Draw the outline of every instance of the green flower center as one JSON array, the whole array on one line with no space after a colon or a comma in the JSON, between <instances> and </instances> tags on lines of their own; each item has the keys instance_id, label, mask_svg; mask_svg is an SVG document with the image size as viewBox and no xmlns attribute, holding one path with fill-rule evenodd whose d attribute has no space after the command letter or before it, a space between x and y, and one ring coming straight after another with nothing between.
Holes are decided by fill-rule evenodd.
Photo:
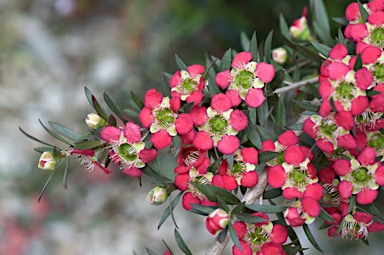
<instances>
[{"instance_id":1,"label":"green flower center","mask_svg":"<svg viewBox=\"0 0 384 255\"><path fill-rule=\"evenodd\" d=\"M379 132L377 132L371 137L368 143L369 146L375 149L376 149L377 152L381 152L383 150L384 146L384 135Z\"/></svg>"},{"instance_id":2,"label":"green flower center","mask_svg":"<svg viewBox=\"0 0 384 255\"><path fill-rule=\"evenodd\" d=\"M188 95L196 90L197 85L195 81L191 78L186 78L181 85L181 92L182 94L186 94Z\"/></svg>"},{"instance_id":3,"label":"green flower center","mask_svg":"<svg viewBox=\"0 0 384 255\"><path fill-rule=\"evenodd\" d=\"M215 135L216 136L221 136L225 135L227 127L228 127L228 121L224 119L221 115L216 115L216 116L212 118L208 121L210 129L211 134Z\"/></svg>"},{"instance_id":4,"label":"green flower center","mask_svg":"<svg viewBox=\"0 0 384 255\"><path fill-rule=\"evenodd\" d=\"M133 162L138 158L136 150L129 144L127 143L125 143L120 145L118 151L119 149L119 156L126 161L131 162Z\"/></svg>"},{"instance_id":5,"label":"green flower center","mask_svg":"<svg viewBox=\"0 0 384 255\"><path fill-rule=\"evenodd\" d=\"M321 124L319 125L319 129L322 134L328 138L332 138L337 130L337 126L333 121L327 120L323 120Z\"/></svg>"},{"instance_id":6,"label":"green flower center","mask_svg":"<svg viewBox=\"0 0 384 255\"><path fill-rule=\"evenodd\" d=\"M288 175L291 182L295 187L299 188L304 187L307 185L308 181L307 182L308 177L308 173L307 171L302 169L299 167L295 167Z\"/></svg>"},{"instance_id":7,"label":"green flower center","mask_svg":"<svg viewBox=\"0 0 384 255\"><path fill-rule=\"evenodd\" d=\"M372 177L369 173L368 169L364 167L360 167L360 168L353 171L352 173L353 179L354 177L355 182L363 186L367 185L369 181L370 181Z\"/></svg>"},{"instance_id":8,"label":"green flower center","mask_svg":"<svg viewBox=\"0 0 384 255\"><path fill-rule=\"evenodd\" d=\"M370 37L371 43L375 46L381 48L383 48L384 44L384 29L382 28L376 28L371 32Z\"/></svg>"},{"instance_id":9,"label":"green flower center","mask_svg":"<svg viewBox=\"0 0 384 255\"><path fill-rule=\"evenodd\" d=\"M285 151L282 151L281 153L280 151L276 157L277 164L281 165L282 164L285 162L284 157L284 155Z\"/></svg>"},{"instance_id":10,"label":"green flower center","mask_svg":"<svg viewBox=\"0 0 384 255\"><path fill-rule=\"evenodd\" d=\"M254 80L254 74L251 72L245 70L241 70L237 76L235 77L234 82L237 88L238 87L242 87L247 90L251 88Z\"/></svg>"},{"instance_id":11,"label":"green flower center","mask_svg":"<svg viewBox=\"0 0 384 255\"><path fill-rule=\"evenodd\" d=\"M252 244L252 248L253 250L258 249L266 242L268 241L268 234L260 227L256 227L252 230L249 230L246 236L246 240L247 242Z\"/></svg>"},{"instance_id":12,"label":"green flower center","mask_svg":"<svg viewBox=\"0 0 384 255\"><path fill-rule=\"evenodd\" d=\"M241 162L236 162L236 164L235 162L233 166L232 173L233 175L238 176L242 174L244 172L245 168L244 164L240 163Z\"/></svg>"},{"instance_id":13,"label":"green flower center","mask_svg":"<svg viewBox=\"0 0 384 255\"><path fill-rule=\"evenodd\" d=\"M381 83L384 82L384 66L379 63L376 63L374 66L372 73L373 76L375 77L376 81Z\"/></svg>"},{"instance_id":14,"label":"green flower center","mask_svg":"<svg viewBox=\"0 0 384 255\"><path fill-rule=\"evenodd\" d=\"M338 94L342 99L346 100L350 100L354 99L354 90L355 88L354 84L348 83L344 81L339 84L339 85L335 90L336 94Z\"/></svg>"},{"instance_id":15,"label":"green flower center","mask_svg":"<svg viewBox=\"0 0 384 255\"><path fill-rule=\"evenodd\" d=\"M166 129L167 128L174 124L175 117L172 111L168 108L164 108L159 110L156 116L156 118L158 122L161 127Z\"/></svg>"}]
</instances>

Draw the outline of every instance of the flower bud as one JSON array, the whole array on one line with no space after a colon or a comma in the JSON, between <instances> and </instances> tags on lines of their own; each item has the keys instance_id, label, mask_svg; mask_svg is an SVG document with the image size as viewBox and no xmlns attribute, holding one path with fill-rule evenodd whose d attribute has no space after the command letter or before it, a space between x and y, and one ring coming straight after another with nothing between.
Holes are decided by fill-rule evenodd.
<instances>
[{"instance_id":1,"label":"flower bud","mask_svg":"<svg viewBox=\"0 0 384 255\"><path fill-rule=\"evenodd\" d=\"M148 203L155 205L159 205L166 201L168 197L167 189L161 186L157 186L151 190L148 195L146 199Z\"/></svg>"},{"instance_id":2,"label":"flower bud","mask_svg":"<svg viewBox=\"0 0 384 255\"><path fill-rule=\"evenodd\" d=\"M280 48L277 48L272 51L272 55L273 59L276 63L283 64L287 61L288 55L287 50L282 47L278 47Z\"/></svg>"},{"instance_id":3,"label":"flower bud","mask_svg":"<svg viewBox=\"0 0 384 255\"><path fill-rule=\"evenodd\" d=\"M222 230L228 225L228 221L229 221L227 212L222 209L219 208L209 214L205 220L207 230L212 234L214 235L216 234Z\"/></svg>"},{"instance_id":4,"label":"flower bud","mask_svg":"<svg viewBox=\"0 0 384 255\"><path fill-rule=\"evenodd\" d=\"M54 170L56 165L56 160L52 153L45 151L41 156L39 160L38 167L44 170Z\"/></svg>"},{"instance_id":5,"label":"flower bud","mask_svg":"<svg viewBox=\"0 0 384 255\"><path fill-rule=\"evenodd\" d=\"M105 126L106 122L106 120L97 114L95 113L91 113L89 114L88 114L85 121L89 128L94 129L99 129Z\"/></svg>"},{"instance_id":6,"label":"flower bud","mask_svg":"<svg viewBox=\"0 0 384 255\"><path fill-rule=\"evenodd\" d=\"M311 39L311 33L308 26L307 21L307 17L306 19L307 14L307 10L308 9L304 8L302 13L302 17L293 21L289 29L290 33L291 36L296 39L303 40L307 40Z\"/></svg>"}]
</instances>

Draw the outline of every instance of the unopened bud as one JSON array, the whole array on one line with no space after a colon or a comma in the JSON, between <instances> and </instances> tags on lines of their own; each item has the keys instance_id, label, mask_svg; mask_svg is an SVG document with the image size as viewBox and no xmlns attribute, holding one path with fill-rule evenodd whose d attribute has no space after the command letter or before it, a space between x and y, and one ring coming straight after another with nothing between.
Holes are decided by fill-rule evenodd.
<instances>
[{"instance_id":1,"label":"unopened bud","mask_svg":"<svg viewBox=\"0 0 384 255\"><path fill-rule=\"evenodd\" d=\"M311 33L308 26L307 21L307 17L306 19L307 14L307 10L305 7L302 14L302 17L293 21L289 29L291 36L296 39L303 40L307 40L311 39Z\"/></svg>"},{"instance_id":2,"label":"unopened bud","mask_svg":"<svg viewBox=\"0 0 384 255\"><path fill-rule=\"evenodd\" d=\"M207 230L212 234L214 235L216 234L225 228L228 224L228 213L222 209L219 208L209 214L205 220Z\"/></svg>"},{"instance_id":3,"label":"unopened bud","mask_svg":"<svg viewBox=\"0 0 384 255\"><path fill-rule=\"evenodd\" d=\"M39 160L38 167L44 170L54 170L56 166L56 160L52 153L45 151L41 156Z\"/></svg>"},{"instance_id":4,"label":"unopened bud","mask_svg":"<svg viewBox=\"0 0 384 255\"><path fill-rule=\"evenodd\" d=\"M99 129L105 126L106 122L106 120L97 114L95 113L91 113L89 114L88 114L85 121L89 128L94 129Z\"/></svg>"},{"instance_id":5,"label":"unopened bud","mask_svg":"<svg viewBox=\"0 0 384 255\"><path fill-rule=\"evenodd\" d=\"M151 190L148 195L146 199L149 203L155 205L159 205L166 201L168 197L167 189L163 187L159 186L157 186Z\"/></svg>"},{"instance_id":6,"label":"unopened bud","mask_svg":"<svg viewBox=\"0 0 384 255\"><path fill-rule=\"evenodd\" d=\"M285 63L288 57L288 55L287 50L281 47L280 47L273 50L272 53L273 60L277 63L281 64L281 65Z\"/></svg>"}]
</instances>

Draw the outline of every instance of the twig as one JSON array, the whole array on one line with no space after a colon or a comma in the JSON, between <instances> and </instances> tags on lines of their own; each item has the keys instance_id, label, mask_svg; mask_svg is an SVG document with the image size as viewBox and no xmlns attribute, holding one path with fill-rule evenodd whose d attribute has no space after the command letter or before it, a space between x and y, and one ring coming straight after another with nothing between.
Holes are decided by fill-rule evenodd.
<instances>
[{"instance_id":1,"label":"twig","mask_svg":"<svg viewBox=\"0 0 384 255\"><path fill-rule=\"evenodd\" d=\"M312 84L317 82L318 81L318 77L314 77L310 79L309 79L294 83L286 81L283 82L288 85L290 86L288 86L276 89L277 90L273 91L273 94L278 94L286 92L290 90L296 89L307 84Z\"/></svg>"},{"instance_id":2,"label":"twig","mask_svg":"<svg viewBox=\"0 0 384 255\"><path fill-rule=\"evenodd\" d=\"M242 200L246 204L253 204L263 193L267 185L267 171L263 170L259 176L259 180L257 185L248 191L244 196ZM220 242L219 242L217 237L206 254L207 255L216 255L221 254L221 253L229 242L230 238L229 234L228 233L226 237L221 244Z\"/></svg>"}]
</instances>

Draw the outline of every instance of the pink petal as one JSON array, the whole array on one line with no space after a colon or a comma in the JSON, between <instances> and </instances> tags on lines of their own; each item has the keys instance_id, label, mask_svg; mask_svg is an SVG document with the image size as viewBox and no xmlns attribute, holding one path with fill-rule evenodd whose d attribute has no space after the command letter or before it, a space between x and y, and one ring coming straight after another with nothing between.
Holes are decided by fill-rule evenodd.
<instances>
[{"instance_id":1,"label":"pink petal","mask_svg":"<svg viewBox=\"0 0 384 255\"><path fill-rule=\"evenodd\" d=\"M190 115L186 113L181 113L175 121L176 129L176 130L178 134L184 135L188 133L192 130L193 126L193 122L191 117Z\"/></svg>"},{"instance_id":2,"label":"pink petal","mask_svg":"<svg viewBox=\"0 0 384 255\"><path fill-rule=\"evenodd\" d=\"M224 188L224 179L222 175L214 175L212 179L211 185L222 188Z\"/></svg>"},{"instance_id":3,"label":"pink petal","mask_svg":"<svg viewBox=\"0 0 384 255\"><path fill-rule=\"evenodd\" d=\"M107 142L112 144L116 144L119 140L121 132L122 131L118 128L110 126L106 126L100 133L100 137Z\"/></svg>"},{"instance_id":4,"label":"pink petal","mask_svg":"<svg viewBox=\"0 0 384 255\"><path fill-rule=\"evenodd\" d=\"M261 106L265 99L266 99L262 90L260 89L251 88L248 92L245 98L246 103L249 107L256 108L260 106Z\"/></svg>"},{"instance_id":5,"label":"pink petal","mask_svg":"<svg viewBox=\"0 0 384 255\"><path fill-rule=\"evenodd\" d=\"M350 34L352 38L355 42L359 42L360 41L367 36L368 30L366 24L354 24L350 29Z\"/></svg>"},{"instance_id":6,"label":"pink petal","mask_svg":"<svg viewBox=\"0 0 384 255\"><path fill-rule=\"evenodd\" d=\"M224 112L230 109L232 106L231 100L224 94L222 93L218 94L216 94L212 96L211 105L211 107L215 110L220 113Z\"/></svg>"},{"instance_id":7,"label":"pink petal","mask_svg":"<svg viewBox=\"0 0 384 255\"><path fill-rule=\"evenodd\" d=\"M248 126L248 119L246 115L240 110L237 109L231 112L229 123L236 131L240 131L244 129Z\"/></svg>"},{"instance_id":8,"label":"pink petal","mask_svg":"<svg viewBox=\"0 0 384 255\"><path fill-rule=\"evenodd\" d=\"M209 149L213 148L213 141L211 137L207 132L203 131L198 131L200 132L197 132L193 141L193 145L197 148L204 150L209 150Z\"/></svg>"},{"instance_id":9,"label":"pink petal","mask_svg":"<svg viewBox=\"0 0 384 255\"><path fill-rule=\"evenodd\" d=\"M203 93L199 90L195 90L197 91L192 92L188 97L186 100L187 104L188 103L194 102L194 106L196 106L201 103L203 97Z\"/></svg>"},{"instance_id":10,"label":"pink petal","mask_svg":"<svg viewBox=\"0 0 384 255\"><path fill-rule=\"evenodd\" d=\"M233 227L237 235L241 240L247 232L247 228L245 223L243 222L237 222L233 224Z\"/></svg>"},{"instance_id":11,"label":"pink petal","mask_svg":"<svg viewBox=\"0 0 384 255\"><path fill-rule=\"evenodd\" d=\"M179 174L175 176L175 184L177 188L181 191L186 191L188 188L189 183L190 179L188 172L184 174Z\"/></svg>"},{"instance_id":12,"label":"pink petal","mask_svg":"<svg viewBox=\"0 0 384 255\"><path fill-rule=\"evenodd\" d=\"M324 99L326 100L323 100L320 106L319 113L323 118L329 117L328 116L332 110L330 103L330 100L328 99Z\"/></svg>"},{"instance_id":13,"label":"pink petal","mask_svg":"<svg viewBox=\"0 0 384 255\"><path fill-rule=\"evenodd\" d=\"M234 58L232 62L231 66L235 68L242 68L248 63L252 60L252 54L249 52L239 52Z\"/></svg>"},{"instance_id":14,"label":"pink petal","mask_svg":"<svg viewBox=\"0 0 384 255\"><path fill-rule=\"evenodd\" d=\"M361 212L357 212L353 214L353 217L357 222L366 224L370 224L372 221L373 217L369 213Z\"/></svg>"},{"instance_id":15,"label":"pink petal","mask_svg":"<svg viewBox=\"0 0 384 255\"><path fill-rule=\"evenodd\" d=\"M375 12L369 15L367 19L370 24L373 24L377 26L381 26L384 22L384 12L380 11L376 12Z\"/></svg>"},{"instance_id":16,"label":"pink petal","mask_svg":"<svg viewBox=\"0 0 384 255\"><path fill-rule=\"evenodd\" d=\"M195 125L199 127L200 126L204 124L208 120L207 113L207 109L204 107L193 107L191 111L190 110L190 114Z\"/></svg>"},{"instance_id":17,"label":"pink petal","mask_svg":"<svg viewBox=\"0 0 384 255\"><path fill-rule=\"evenodd\" d=\"M353 21L360 18L360 11L359 6L357 2L355 2L348 5L345 11L345 16L348 21Z\"/></svg>"},{"instance_id":18,"label":"pink petal","mask_svg":"<svg viewBox=\"0 0 384 255\"><path fill-rule=\"evenodd\" d=\"M182 82L180 70L178 70L170 79L170 87L172 88L176 86Z\"/></svg>"},{"instance_id":19,"label":"pink petal","mask_svg":"<svg viewBox=\"0 0 384 255\"><path fill-rule=\"evenodd\" d=\"M330 82L328 79L323 79L325 80L320 81L319 92L322 98L324 99L328 99L329 97L334 91Z\"/></svg>"},{"instance_id":20,"label":"pink petal","mask_svg":"<svg viewBox=\"0 0 384 255\"><path fill-rule=\"evenodd\" d=\"M193 77L194 77L199 74L203 74L205 70L204 66L203 66L199 64L194 64L192 65L187 67L187 72Z\"/></svg>"},{"instance_id":21,"label":"pink petal","mask_svg":"<svg viewBox=\"0 0 384 255\"><path fill-rule=\"evenodd\" d=\"M95 153L94 150L90 149L82 150L77 149L73 149L71 152L72 156L73 154L77 154L87 156L93 157Z\"/></svg>"},{"instance_id":22,"label":"pink petal","mask_svg":"<svg viewBox=\"0 0 384 255\"><path fill-rule=\"evenodd\" d=\"M182 201L182 205L185 210L190 210L194 208L190 205L193 204L201 204L201 202L199 198L194 196L193 195L191 192L186 192L183 196Z\"/></svg>"},{"instance_id":23,"label":"pink petal","mask_svg":"<svg viewBox=\"0 0 384 255\"><path fill-rule=\"evenodd\" d=\"M154 117L152 114L152 110L148 108L144 107L140 112L138 115L138 117L141 123L145 128L149 128L153 122L155 118Z\"/></svg>"},{"instance_id":24,"label":"pink petal","mask_svg":"<svg viewBox=\"0 0 384 255\"><path fill-rule=\"evenodd\" d=\"M328 74L330 79L335 80L339 80L344 79L345 76L350 70L348 66L341 62L332 62L334 63L330 63L327 67Z\"/></svg>"},{"instance_id":25,"label":"pink petal","mask_svg":"<svg viewBox=\"0 0 384 255\"><path fill-rule=\"evenodd\" d=\"M304 197L302 200L302 207L304 212L313 217L315 217L319 216L320 212L320 206L319 201L311 197Z\"/></svg>"},{"instance_id":26,"label":"pink petal","mask_svg":"<svg viewBox=\"0 0 384 255\"><path fill-rule=\"evenodd\" d=\"M226 96L230 98L232 105L232 107L234 107L238 106L241 102L242 100L238 92L239 91L233 90L229 90L231 89L227 90L225 94L226 94Z\"/></svg>"},{"instance_id":27,"label":"pink petal","mask_svg":"<svg viewBox=\"0 0 384 255\"><path fill-rule=\"evenodd\" d=\"M268 64L264 62L261 62L257 64L256 69L256 74L261 81L265 83L267 83L271 82L274 77L275 73L275 70L272 64Z\"/></svg>"},{"instance_id":28,"label":"pink petal","mask_svg":"<svg viewBox=\"0 0 384 255\"><path fill-rule=\"evenodd\" d=\"M282 187L285 183L287 179L287 175L285 172L284 168L280 165L275 165L277 166L269 167L268 170L268 182L270 186L274 188L278 188Z\"/></svg>"},{"instance_id":29,"label":"pink petal","mask_svg":"<svg viewBox=\"0 0 384 255\"><path fill-rule=\"evenodd\" d=\"M275 151L275 146L273 141L271 140L266 140L262 142L262 151Z\"/></svg>"},{"instance_id":30,"label":"pink petal","mask_svg":"<svg viewBox=\"0 0 384 255\"><path fill-rule=\"evenodd\" d=\"M376 171L374 175L374 177L376 181L377 184L381 186L384 186L384 167L383 165L379 167Z\"/></svg>"},{"instance_id":31,"label":"pink petal","mask_svg":"<svg viewBox=\"0 0 384 255\"><path fill-rule=\"evenodd\" d=\"M323 152L331 154L334 152L334 145L330 142L324 139L317 139L315 143L316 143L316 144Z\"/></svg>"},{"instance_id":32,"label":"pink petal","mask_svg":"<svg viewBox=\"0 0 384 255\"><path fill-rule=\"evenodd\" d=\"M235 255L252 255L253 253L253 252L248 243L242 240L240 240L240 244L242 248L240 249L243 251L240 251L236 245L233 245L232 248L232 254Z\"/></svg>"},{"instance_id":33,"label":"pink petal","mask_svg":"<svg viewBox=\"0 0 384 255\"><path fill-rule=\"evenodd\" d=\"M139 153L139 157L145 164L152 161L156 158L158 154L156 149L144 149Z\"/></svg>"},{"instance_id":34,"label":"pink petal","mask_svg":"<svg viewBox=\"0 0 384 255\"><path fill-rule=\"evenodd\" d=\"M288 233L287 228L279 224L275 224L270 235L271 240L275 243L280 244L281 244L285 243L288 237Z\"/></svg>"},{"instance_id":35,"label":"pink petal","mask_svg":"<svg viewBox=\"0 0 384 255\"><path fill-rule=\"evenodd\" d=\"M346 175L352 171L351 168L351 164L349 160L341 159L337 159L332 165L332 167L337 175L341 176L345 176Z\"/></svg>"},{"instance_id":36,"label":"pink petal","mask_svg":"<svg viewBox=\"0 0 384 255\"><path fill-rule=\"evenodd\" d=\"M192 128L191 132L188 132L190 133L184 135L180 135L180 136L182 143L187 144L192 144L195 134L195 132Z\"/></svg>"},{"instance_id":37,"label":"pink petal","mask_svg":"<svg viewBox=\"0 0 384 255\"><path fill-rule=\"evenodd\" d=\"M132 168L127 168L122 171L125 174L129 175L133 177L141 177L143 174L143 172L137 168L135 167L130 167Z\"/></svg>"},{"instance_id":38,"label":"pink petal","mask_svg":"<svg viewBox=\"0 0 384 255\"><path fill-rule=\"evenodd\" d=\"M297 165L303 162L306 157L302 151L299 146L291 146L287 148L284 154L284 161L289 164L292 164Z\"/></svg>"},{"instance_id":39,"label":"pink petal","mask_svg":"<svg viewBox=\"0 0 384 255\"><path fill-rule=\"evenodd\" d=\"M217 147L220 152L226 155L228 155L233 153L238 149L240 145L240 141L236 136L230 135L226 135L218 142Z\"/></svg>"},{"instance_id":40,"label":"pink petal","mask_svg":"<svg viewBox=\"0 0 384 255\"><path fill-rule=\"evenodd\" d=\"M146 108L152 109L161 104L163 98L161 94L157 91L155 89L151 89L147 91L144 98L144 104Z\"/></svg>"},{"instance_id":41,"label":"pink petal","mask_svg":"<svg viewBox=\"0 0 384 255\"><path fill-rule=\"evenodd\" d=\"M331 184L332 182L335 178L335 173L332 167L328 166L329 167L322 168L318 173L318 177L320 181L320 182L324 183Z\"/></svg>"},{"instance_id":42,"label":"pink petal","mask_svg":"<svg viewBox=\"0 0 384 255\"><path fill-rule=\"evenodd\" d=\"M215 80L217 85L222 89L226 89L231 82L232 81L232 77L230 71L228 70L227 70L217 73Z\"/></svg>"},{"instance_id":43,"label":"pink petal","mask_svg":"<svg viewBox=\"0 0 384 255\"><path fill-rule=\"evenodd\" d=\"M361 56L361 57L363 64L368 64L375 63L380 56L381 56L382 52L382 50L376 47L372 46L368 46L362 51Z\"/></svg>"},{"instance_id":44,"label":"pink petal","mask_svg":"<svg viewBox=\"0 0 384 255\"><path fill-rule=\"evenodd\" d=\"M374 80L372 74L367 68L363 67L363 68L356 71L355 76L356 82L356 86L363 90L365 90L369 88L372 84Z\"/></svg>"},{"instance_id":45,"label":"pink petal","mask_svg":"<svg viewBox=\"0 0 384 255\"><path fill-rule=\"evenodd\" d=\"M334 116L336 122L338 126L340 126L347 130L351 130L355 125L354 119L351 113L347 111L339 111L341 112L337 112Z\"/></svg>"},{"instance_id":46,"label":"pink petal","mask_svg":"<svg viewBox=\"0 0 384 255\"><path fill-rule=\"evenodd\" d=\"M376 232L383 231L384 229L384 224L383 224L379 222L375 222L373 223L369 226L367 227L369 232Z\"/></svg>"},{"instance_id":47,"label":"pink petal","mask_svg":"<svg viewBox=\"0 0 384 255\"><path fill-rule=\"evenodd\" d=\"M301 226L305 223L305 219L301 218L298 212L298 209L293 207L289 207L284 214L286 214L285 218L288 224L293 227Z\"/></svg>"},{"instance_id":48,"label":"pink petal","mask_svg":"<svg viewBox=\"0 0 384 255\"><path fill-rule=\"evenodd\" d=\"M278 142L283 145L287 147L289 146L298 144L299 140L295 132L291 130L287 130L282 134L278 136Z\"/></svg>"},{"instance_id":49,"label":"pink petal","mask_svg":"<svg viewBox=\"0 0 384 255\"><path fill-rule=\"evenodd\" d=\"M340 148L341 147L348 149L355 149L357 146L356 141L355 143L354 137L350 134L345 134L347 135L339 136L337 139L337 144Z\"/></svg>"},{"instance_id":50,"label":"pink petal","mask_svg":"<svg viewBox=\"0 0 384 255\"><path fill-rule=\"evenodd\" d=\"M358 157L357 156L357 160L361 163L361 165L365 166L372 165L376 163L376 150L370 147L365 147Z\"/></svg>"},{"instance_id":51,"label":"pink petal","mask_svg":"<svg viewBox=\"0 0 384 255\"><path fill-rule=\"evenodd\" d=\"M314 129L315 123L310 119L312 118L307 118L304 122L302 127L303 131L307 134L312 138L314 139L316 138L316 134Z\"/></svg>"},{"instance_id":52,"label":"pink petal","mask_svg":"<svg viewBox=\"0 0 384 255\"><path fill-rule=\"evenodd\" d=\"M323 194L323 190L322 186L318 183L312 183L314 184L309 184L304 192L304 197L311 197L315 199L316 200L320 200L322 198Z\"/></svg>"},{"instance_id":53,"label":"pink petal","mask_svg":"<svg viewBox=\"0 0 384 255\"><path fill-rule=\"evenodd\" d=\"M127 122L123 131L124 137L127 138L128 142L132 144L133 143L135 143L140 142L141 138L141 136L140 127L136 124L132 122Z\"/></svg>"},{"instance_id":54,"label":"pink petal","mask_svg":"<svg viewBox=\"0 0 384 255\"><path fill-rule=\"evenodd\" d=\"M341 199L345 200L350 199L348 198L352 196L352 183L348 182L344 180L339 183L338 187Z\"/></svg>"},{"instance_id":55,"label":"pink petal","mask_svg":"<svg viewBox=\"0 0 384 255\"><path fill-rule=\"evenodd\" d=\"M250 188L254 187L258 182L258 176L257 172L253 171L248 171L250 172L244 172L241 181L241 185L245 187Z\"/></svg>"},{"instance_id":56,"label":"pink petal","mask_svg":"<svg viewBox=\"0 0 384 255\"><path fill-rule=\"evenodd\" d=\"M372 0L367 4L369 9L373 12L380 11L384 10L384 2L381 0Z\"/></svg>"},{"instance_id":57,"label":"pink petal","mask_svg":"<svg viewBox=\"0 0 384 255\"><path fill-rule=\"evenodd\" d=\"M153 134L152 135L150 139L156 149L163 149L170 145L172 142L172 138L166 130L161 130Z\"/></svg>"},{"instance_id":58,"label":"pink petal","mask_svg":"<svg viewBox=\"0 0 384 255\"><path fill-rule=\"evenodd\" d=\"M248 147L250 148L245 148L241 149L241 156L243 157L243 161L247 163L254 164L258 164L258 153L256 149L252 147Z\"/></svg>"},{"instance_id":59,"label":"pink petal","mask_svg":"<svg viewBox=\"0 0 384 255\"><path fill-rule=\"evenodd\" d=\"M223 178L224 184L224 188L230 191L233 190L234 190L238 187L238 183L236 179L232 176L224 175Z\"/></svg>"},{"instance_id":60,"label":"pink petal","mask_svg":"<svg viewBox=\"0 0 384 255\"><path fill-rule=\"evenodd\" d=\"M359 204L366 205L372 204L377 197L378 195L378 190L364 189L358 193L356 197L356 200Z\"/></svg>"},{"instance_id":61,"label":"pink petal","mask_svg":"<svg viewBox=\"0 0 384 255\"><path fill-rule=\"evenodd\" d=\"M341 60L346 57L348 53L347 49L344 44L338 43L330 50L329 56L331 59L340 60Z\"/></svg>"},{"instance_id":62,"label":"pink petal","mask_svg":"<svg viewBox=\"0 0 384 255\"><path fill-rule=\"evenodd\" d=\"M173 112L177 113L179 111L181 102L180 101L180 97L178 96L173 96L170 100L170 107Z\"/></svg>"},{"instance_id":63,"label":"pink petal","mask_svg":"<svg viewBox=\"0 0 384 255\"><path fill-rule=\"evenodd\" d=\"M191 168L192 167L186 166L178 166L174 169L174 173L179 174L183 174L188 173Z\"/></svg>"},{"instance_id":64,"label":"pink petal","mask_svg":"<svg viewBox=\"0 0 384 255\"><path fill-rule=\"evenodd\" d=\"M303 197L303 193L299 191L296 187L289 187L284 189L282 195L285 199L290 200L297 198L301 198Z\"/></svg>"}]
</instances>

